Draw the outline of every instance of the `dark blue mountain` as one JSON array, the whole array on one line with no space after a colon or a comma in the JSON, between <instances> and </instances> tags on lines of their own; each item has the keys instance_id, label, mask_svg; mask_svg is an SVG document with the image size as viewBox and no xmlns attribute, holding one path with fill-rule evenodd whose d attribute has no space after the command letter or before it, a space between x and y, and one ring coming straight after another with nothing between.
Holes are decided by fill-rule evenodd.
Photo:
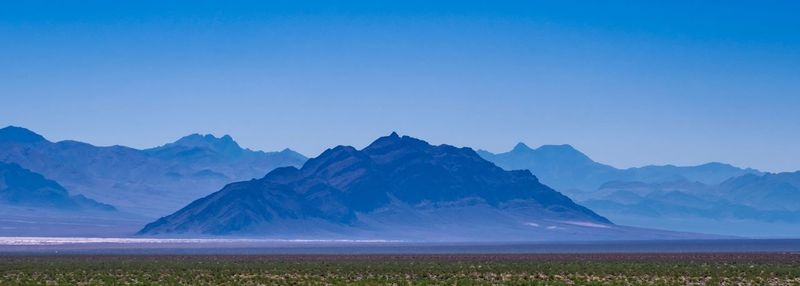
<instances>
[{"instance_id":1,"label":"dark blue mountain","mask_svg":"<svg viewBox=\"0 0 800 286\"><path fill-rule=\"evenodd\" d=\"M260 177L277 167L290 166L299 166L307 159L301 155L288 149L280 152L261 152L242 148L228 135L218 138L211 135L191 135L160 147L144 150L140 150L122 146L101 147L75 141L52 142L33 132L23 128L12 126L0 129L0 161L15 163L58 182L71 191L113 205L123 211L133 213L152 218L168 214L194 200L211 193L231 182Z\"/></svg>"},{"instance_id":2,"label":"dark blue mountain","mask_svg":"<svg viewBox=\"0 0 800 286\"><path fill-rule=\"evenodd\" d=\"M327 150L317 157L309 160L299 169L292 167L278 168L260 179L230 184L221 190L194 202L175 213L147 225L139 234L182 234L244 235L253 234L283 236L315 233L323 231L349 236L355 233L371 233L378 236L396 232L430 234L449 226L459 226L456 231L471 231L476 235L502 235L507 227L518 229L527 228L530 235L536 237L533 227L542 224L542 231L556 232L556 224L572 223L577 226L607 228L612 226L608 220L575 203L567 197L540 183L536 177L528 171L506 171L483 159L474 150L446 145L433 146L424 141L394 133L389 136L380 138L361 151L346 145ZM497 227L497 233L485 232ZM442 232L435 237L446 237Z\"/></svg>"},{"instance_id":3,"label":"dark blue mountain","mask_svg":"<svg viewBox=\"0 0 800 286\"><path fill-rule=\"evenodd\" d=\"M115 211L115 208L109 205L96 202L81 195L70 195L69 192L55 181L49 180L40 174L35 173L23 168L16 164L0 162L0 204L7 206L17 206L41 208L52 210L73 211L93 210L96 211Z\"/></svg>"},{"instance_id":4,"label":"dark blue mountain","mask_svg":"<svg viewBox=\"0 0 800 286\"><path fill-rule=\"evenodd\" d=\"M46 139L40 135L33 132L27 129L19 127L13 126L8 126L0 130L0 142L30 143L44 142Z\"/></svg>"}]
</instances>

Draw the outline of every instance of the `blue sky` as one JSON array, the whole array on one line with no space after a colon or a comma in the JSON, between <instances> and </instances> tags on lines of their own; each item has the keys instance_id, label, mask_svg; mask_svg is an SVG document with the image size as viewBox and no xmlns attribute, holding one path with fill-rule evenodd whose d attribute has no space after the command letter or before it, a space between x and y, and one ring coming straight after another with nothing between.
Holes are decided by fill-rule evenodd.
<instances>
[{"instance_id":1,"label":"blue sky","mask_svg":"<svg viewBox=\"0 0 800 286\"><path fill-rule=\"evenodd\" d=\"M532 145L570 143L596 160L620 167L660 164L686 165L717 161L772 171L800 170L800 16L800 5L793 1L593 1L397 1L298 2L242 1L116 1L21 1L4 3L0 14L0 125L19 125L35 130L52 140L75 139L99 145L117 144L151 148L190 133L230 134L245 147L264 150L291 148L312 156L336 144L364 146L376 137L395 131L435 142L504 152L520 140Z\"/></svg>"}]
</instances>

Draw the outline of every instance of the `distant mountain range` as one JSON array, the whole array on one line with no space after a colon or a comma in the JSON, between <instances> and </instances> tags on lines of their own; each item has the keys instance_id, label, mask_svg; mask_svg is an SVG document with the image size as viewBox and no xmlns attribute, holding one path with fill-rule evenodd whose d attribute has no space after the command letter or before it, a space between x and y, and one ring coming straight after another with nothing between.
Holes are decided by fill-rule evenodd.
<instances>
[{"instance_id":1,"label":"distant mountain range","mask_svg":"<svg viewBox=\"0 0 800 286\"><path fill-rule=\"evenodd\" d=\"M228 135L218 138L211 135L190 135L160 147L144 150L139 150L122 146L99 147L76 141L50 142L42 136L24 128L10 126L0 130L0 162L12 162L56 181L72 192L83 195L114 206L122 211L148 217L158 217L172 212L197 198L208 194L231 182L260 177L275 168L285 166L299 166L307 159L303 156L288 149L278 152L260 152L242 148Z\"/></svg>"},{"instance_id":2,"label":"distant mountain range","mask_svg":"<svg viewBox=\"0 0 800 286\"><path fill-rule=\"evenodd\" d=\"M753 176L758 179L748 183L750 187L756 190L742 195L736 193L741 190L731 186L746 177L733 178L719 185L710 186L697 182L680 181L664 183L621 182L610 182L601 187L593 198L584 201L595 208L615 213L624 212L634 213L640 216L669 217L694 216L718 220L733 219L737 220L748 219L770 222L781 222L800 223L800 185L787 185L783 191L763 184L764 178L770 176L800 177L800 173L785 173L776 175Z\"/></svg>"},{"instance_id":3,"label":"distant mountain range","mask_svg":"<svg viewBox=\"0 0 800 286\"><path fill-rule=\"evenodd\" d=\"M661 166L649 166L625 169L618 169L611 166L596 162L570 145L546 145L533 149L522 143L518 143L511 151L497 154L482 150L477 151L481 156L503 168L510 170L525 169L529 170L541 178L542 182L559 190L570 193L577 191L591 191L595 190L605 183L613 181L636 181L652 183L686 180L700 182L706 184L718 184L730 178L747 174L759 175L763 173L754 169L745 169L721 163L711 163L695 166L681 167L669 165Z\"/></svg>"},{"instance_id":4,"label":"distant mountain range","mask_svg":"<svg viewBox=\"0 0 800 286\"><path fill-rule=\"evenodd\" d=\"M752 207L756 207L769 210L783 210L800 211L800 171L796 172L770 173L759 176L750 174L732 178L721 183L716 189L717 195L725 197L736 203Z\"/></svg>"},{"instance_id":5,"label":"distant mountain range","mask_svg":"<svg viewBox=\"0 0 800 286\"><path fill-rule=\"evenodd\" d=\"M596 162L569 145L547 145L533 149L520 142L511 152L496 154L485 151L478 151L481 156L508 170L528 169L541 178L542 182L553 186L595 211L623 224L677 230L751 236L796 236L800 234L800 173L771 174L721 163L710 163L698 166L680 167L670 165L620 169Z\"/></svg>"},{"instance_id":6,"label":"distant mountain range","mask_svg":"<svg viewBox=\"0 0 800 286\"><path fill-rule=\"evenodd\" d=\"M682 236L616 226L606 219L541 183L528 171L506 171L483 159L474 150L446 145L433 146L421 140L393 133L375 141L361 151L349 146L337 146L306 162L302 168L287 167L274 170L261 179L230 184L221 190L194 202L175 213L147 225L140 233L146 235L219 235L333 238L338 237L414 239L421 240L451 239L462 240L501 240L594 239L648 236L657 237Z\"/></svg>"}]
</instances>

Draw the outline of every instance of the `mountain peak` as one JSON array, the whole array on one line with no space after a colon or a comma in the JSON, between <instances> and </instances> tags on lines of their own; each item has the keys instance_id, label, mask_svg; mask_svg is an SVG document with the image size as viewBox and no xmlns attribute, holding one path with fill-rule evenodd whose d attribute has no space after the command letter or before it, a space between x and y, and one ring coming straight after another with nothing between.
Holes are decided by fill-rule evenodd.
<instances>
[{"instance_id":1,"label":"mountain peak","mask_svg":"<svg viewBox=\"0 0 800 286\"><path fill-rule=\"evenodd\" d=\"M0 142L10 142L29 143L33 143L37 142L46 141L44 137L32 131L25 128L13 126L7 126L7 127L0 129Z\"/></svg>"},{"instance_id":2,"label":"mountain peak","mask_svg":"<svg viewBox=\"0 0 800 286\"><path fill-rule=\"evenodd\" d=\"M729 169L734 169L739 168L730 164L718 162L710 162L700 165L696 166L698 167L705 168L713 168L722 169L720 168Z\"/></svg>"},{"instance_id":3,"label":"mountain peak","mask_svg":"<svg viewBox=\"0 0 800 286\"><path fill-rule=\"evenodd\" d=\"M540 151L552 151L566 153L582 153L569 144L561 144L559 145L543 145L538 148L536 148Z\"/></svg>"},{"instance_id":4,"label":"mountain peak","mask_svg":"<svg viewBox=\"0 0 800 286\"><path fill-rule=\"evenodd\" d=\"M246 150L242 148L233 140L232 136L226 135L219 137L209 134L202 135L195 133L183 137L172 143L149 149L149 151L164 154L182 154L181 156L198 152L202 153L208 151L220 154L231 155L231 156L238 155Z\"/></svg>"},{"instance_id":5,"label":"mountain peak","mask_svg":"<svg viewBox=\"0 0 800 286\"><path fill-rule=\"evenodd\" d=\"M202 135L196 133L194 134L188 135L181 138L172 144L180 146L191 147L203 147L212 149L216 150L233 148L238 149L242 148L235 142L231 136L225 135L221 137L217 137L213 135L209 134Z\"/></svg>"},{"instance_id":6,"label":"mountain peak","mask_svg":"<svg viewBox=\"0 0 800 286\"><path fill-rule=\"evenodd\" d=\"M305 157L300 153L292 149L288 148L284 148L283 150L279 151L279 153L289 154L294 155Z\"/></svg>"},{"instance_id":7,"label":"mountain peak","mask_svg":"<svg viewBox=\"0 0 800 286\"><path fill-rule=\"evenodd\" d=\"M518 142L512 150L512 152L528 151L532 149L524 143L522 142Z\"/></svg>"},{"instance_id":8,"label":"mountain peak","mask_svg":"<svg viewBox=\"0 0 800 286\"><path fill-rule=\"evenodd\" d=\"M378 138L372 143L363 150L366 151L376 151L386 149L414 149L429 145L428 143L422 140L408 136L402 136L402 137L395 132L392 132L390 135Z\"/></svg>"},{"instance_id":9,"label":"mountain peak","mask_svg":"<svg viewBox=\"0 0 800 286\"><path fill-rule=\"evenodd\" d=\"M550 155L580 157L587 157L583 153L576 149L572 146L568 144L554 145L543 145L535 149L530 148L529 146L524 143L520 142L509 152L512 153L516 153L523 152L528 153L532 152L542 154L546 154Z\"/></svg>"},{"instance_id":10,"label":"mountain peak","mask_svg":"<svg viewBox=\"0 0 800 286\"><path fill-rule=\"evenodd\" d=\"M327 149L318 156L314 158L308 160L304 166L306 165L310 166L323 161L340 159L345 157L354 156L358 151L354 147L350 146L339 145L335 147Z\"/></svg>"},{"instance_id":11,"label":"mountain peak","mask_svg":"<svg viewBox=\"0 0 800 286\"><path fill-rule=\"evenodd\" d=\"M547 157L552 159L565 160L569 160L575 162L584 162L588 163L590 162L595 163L588 156L568 144L562 144L560 145L543 145L534 150L542 156Z\"/></svg>"}]
</instances>

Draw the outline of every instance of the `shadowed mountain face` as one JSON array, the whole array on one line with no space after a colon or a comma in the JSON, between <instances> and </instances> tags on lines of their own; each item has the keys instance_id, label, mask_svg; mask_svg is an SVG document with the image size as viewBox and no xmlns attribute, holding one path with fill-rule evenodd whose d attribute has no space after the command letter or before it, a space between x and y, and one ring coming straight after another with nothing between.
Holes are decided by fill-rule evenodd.
<instances>
[{"instance_id":1,"label":"shadowed mountain face","mask_svg":"<svg viewBox=\"0 0 800 286\"><path fill-rule=\"evenodd\" d=\"M477 234L493 225L500 226L512 224L516 227L532 227L525 222L547 220L586 223L603 227L611 226L609 221L544 185L528 171L506 171L483 159L471 149L445 145L433 146L424 141L394 134L380 138L362 150L347 146L339 146L325 151L319 157L308 160L300 169L289 167L276 169L261 179L230 184L220 191L194 202L177 212L148 225L139 233L144 234L170 234L183 233L206 234L260 234L286 236L308 233L309 229L326 230L339 234L361 232L377 235L389 233L385 228L405 229L409 232L430 233L449 224L472 228ZM479 221L481 217L498 220L493 222Z\"/></svg>"},{"instance_id":2,"label":"shadowed mountain face","mask_svg":"<svg viewBox=\"0 0 800 286\"><path fill-rule=\"evenodd\" d=\"M520 142L513 150L505 153L494 154L486 151L478 151L481 156L503 168L509 170L527 169L537 175L544 183L552 186L559 190L572 194L577 191L590 192L595 190L605 183L613 181L625 181L655 183L679 181L683 180L700 182L706 184L718 184L730 178L748 174L761 175L759 171L751 169L744 169L721 163L710 163L697 166L680 167L671 165L659 166L648 166L636 168L621 169L595 162L587 156L569 145L545 145L536 149L532 149Z\"/></svg>"},{"instance_id":3,"label":"shadowed mountain face","mask_svg":"<svg viewBox=\"0 0 800 286\"><path fill-rule=\"evenodd\" d=\"M141 150L120 146L100 147L76 141L50 142L43 137L26 129L17 127L0 128L0 161L14 163L55 180L73 192L113 205L123 211L151 217L158 217L174 211L195 199L206 195L233 181L244 180L261 177L274 168L285 166L299 166L306 160L303 156L290 150L266 153L241 148L229 135L219 138L209 135L191 135L169 144L156 148Z\"/></svg>"},{"instance_id":4,"label":"shadowed mountain face","mask_svg":"<svg viewBox=\"0 0 800 286\"><path fill-rule=\"evenodd\" d=\"M71 196L67 190L57 183L47 179L43 176L25 169L16 164L0 162L0 203L9 206L17 206L41 208L54 210L71 211L82 211L86 210L101 211L115 211L114 207L91 200L81 195Z\"/></svg>"}]
</instances>

